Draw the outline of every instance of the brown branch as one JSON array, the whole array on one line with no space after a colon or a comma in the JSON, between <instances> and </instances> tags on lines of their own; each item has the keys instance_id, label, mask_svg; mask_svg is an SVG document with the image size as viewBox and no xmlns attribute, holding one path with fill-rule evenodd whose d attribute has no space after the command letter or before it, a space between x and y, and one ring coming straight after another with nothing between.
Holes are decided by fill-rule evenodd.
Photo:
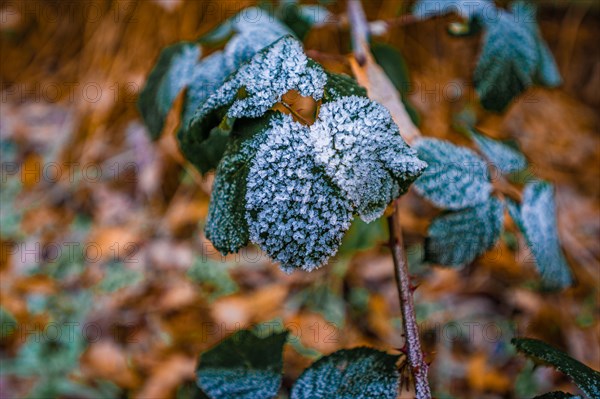
<instances>
[{"instance_id":1,"label":"brown branch","mask_svg":"<svg viewBox=\"0 0 600 399\"><path fill-rule=\"evenodd\" d=\"M388 223L390 239L390 245L394 262L395 278L399 296L402 316L405 339L405 347L406 353L415 383L416 399L427 399L432 397L428 381L428 366L424 359L419 336L419 331L416 319L413 297L413 290L411 286L407 260L405 252L399 218L398 205L398 200L396 200L394 213L388 219Z\"/></svg>"}]
</instances>

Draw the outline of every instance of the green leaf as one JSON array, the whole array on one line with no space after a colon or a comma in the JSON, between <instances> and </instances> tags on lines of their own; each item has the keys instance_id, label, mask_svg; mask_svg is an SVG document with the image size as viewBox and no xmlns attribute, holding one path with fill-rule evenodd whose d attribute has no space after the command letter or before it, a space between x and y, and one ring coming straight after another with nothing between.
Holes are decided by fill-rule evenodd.
<instances>
[{"instance_id":1,"label":"green leaf","mask_svg":"<svg viewBox=\"0 0 600 399\"><path fill-rule=\"evenodd\" d=\"M163 128L166 116L170 110L176 97L193 78L194 68L200 55L200 49L195 43L181 42L163 49L155 66L151 72L146 83L139 96L138 105L139 110L152 138L157 139Z\"/></svg>"},{"instance_id":2,"label":"green leaf","mask_svg":"<svg viewBox=\"0 0 600 399\"><path fill-rule=\"evenodd\" d=\"M350 200L345 197L337 186L328 179L323 169L315 161L309 128L294 121L288 114L273 120L267 139L260 147L252 162L247 180L246 207L251 240L256 243L274 259L280 262L283 270L290 272L299 267L308 271L320 266L336 253L344 233L349 228L352 217L352 208Z\"/></svg>"},{"instance_id":3,"label":"green leaf","mask_svg":"<svg viewBox=\"0 0 600 399\"><path fill-rule=\"evenodd\" d=\"M500 10L496 18L480 18L487 29L484 35L484 44L474 74L475 87L484 108L499 112L503 111L513 99L519 95L534 83L540 83L552 87L560 84L561 79L553 59L540 33L535 20L535 7L523 2L516 2L512 9L512 13Z\"/></svg>"},{"instance_id":4,"label":"green leaf","mask_svg":"<svg viewBox=\"0 0 600 399\"><path fill-rule=\"evenodd\" d=\"M534 360L550 365L569 376L578 387L591 399L600 398L600 373L592 369L561 351L537 339L525 338L514 338L510 341L518 350Z\"/></svg>"},{"instance_id":5,"label":"green leaf","mask_svg":"<svg viewBox=\"0 0 600 399\"><path fill-rule=\"evenodd\" d=\"M115 262L106 266L103 280L98 284L98 288L105 292L114 292L127 287L132 286L142 281L144 277L142 272L128 268L124 264Z\"/></svg>"},{"instance_id":6,"label":"green leaf","mask_svg":"<svg viewBox=\"0 0 600 399\"><path fill-rule=\"evenodd\" d=\"M334 101L346 96L354 96L367 97L367 90L361 86L351 77L345 74L341 74L325 71L327 78L327 83L325 84L323 98L323 103Z\"/></svg>"},{"instance_id":7,"label":"green leaf","mask_svg":"<svg viewBox=\"0 0 600 399\"><path fill-rule=\"evenodd\" d=\"M494 167L498 169L501 173L506 174L514 173L522 170L527 167L527 161L522 153L515 149L503 143L486 137L477 133L476 131L472 130L470 134L482 153Z\"/></svg>"},{"instance_id":8,"label":"green leaf","mask_svg":"<svg viewBox=\"0 0 600 399\"><path fill-rule=\"evenodd\" d=\"M313 143L317 163L322 165L330 179L339 187L353 204L360 217L366 222L370 222L380 217L389 203L407 191L410 185L423 172L427 164L416 157L416 152L405 143L400 134L397 126L386 108L364 97L350 96L335 101L322 104L317 121L310 128L310 137Z\"/></svg>"},{"instance_id":9,"label":"green leaf","mask_svg":"<svg viewBox=\"0 0 600 399\"><path fill-rule=\"evenodd\" d=\"M544 284L549 289L563 288L570 285L572 281L570 269L561 250L557 228L553 186L547 182L535 181L526 185L523 194L523 202L520 207L512 201L508 201L508 208L511 216L522 232L532 253Z\"/></svg>"},{"instance_id":10,"label":"green leaf","mask_svg":"<svg viewBox=\"0 0 600 399\"><path fill-rule=\"evenodd\" d=\"M492 196L487 202L461 211L448 213L434 219L428 229L428 236L425 246L425 254L426 260L434 263L452 266L458 266L470 263L477 257L493 246L499 238L503 223L503 207L501 201Z\"/></svg>"},{"instance_id":11,"label":"green leaf","mask_svg":"<svg viewBox=\"0 0 600 399\"><path fill-rule=\"evenodd\" d=\"M326 8L320 5L300 5L295 1L282 1L276 13L280 20L288 26L300 40L304 40L306 36L313 26L323 26L327 21L331 19L332 15Z\"/></svg>"},{"instance_id":12,"label":"green leaf","mask_svg":"<svg viewBox=\"0 0 600 399\"><path fill-rule=\"evenodd\" d=\"M499 11L497 18L487 20L486 31L484 35L484 44L474 74L475 87L484 108L494 111L500 112L504 110L512 100L532 85L537 66L537 44L535 38L525 26L515 21L513 15L503 11Z\"/></svg>"},{"instance_id":13,"label":"green leaf","mask_svg":"<svg viewBox=\"0 0 600 399\"><path fill-rule=\"evenodd\" d=\"M322 358L305 370L292 388L291 399L320 399L330 398L375 399L393 399L397 397L399 373L396 364L398 356L388 354L370 348L363 347L351 349L344 349Z\"/></svg>"},{"instance_id":14,"label":"green leaf","mask_svg":"<svg viewBox=\"0 0 600 399\"><path fill-rule=\"evenodd\" d=\"M229 141L222 159L217 168L211 196L205 231L207 237L222 254L235 253L249 242L249 232L246 214L246 190L251 161L255 157L259 147L267 139L267 133L270 128L271 119L275 117L274 113L270 112L261 118L251 119L244 118L235 122L236 136Z\"/></svg>"},{"instance_id":15,"label":"green leaf","mask_svg":"<svg viewBox=\"0 0 600 399\"><path fill-rule=\"evenodd\" d=\"M414 186L418 193L437 206L443 209L457 210L475 206L485 202L489 199L492 188L489 179L489 175L486 162L469 149L454 145L446 141L435 139L420 139L415 146L419 158L425 161L429 166L423 175L416 180Z\"/></svg>"},{"instance_id":16,"label":"green leaf","mask_svg":"<svg viewBox=\"0 0 600 399\"><path fill-rule=\"evenodd\" d=\"M244 47L254 47L257 51L278 39L274 35L282 36L291 33L281 22L276 19L266 10L256 7L249 7L242 10L237 14L231 17L204 35L200 37L198 41L203 44L214 46L221 45L233 36L237 34L240 40L246 42L242 45L234 45L241 50ZM247 40L254 36L253 43Z\"/></svg>"},{"instance_id":17,"label":"green leaf","mask_svg":"<svg viewBox=\"0 0 600 399\"><path fill-rule=\"evenodd\" d=\"M395 48L389 45L382 43L372 43L371 50L376 61L382 68L401 95L402 101L412 121L417 125L419 124L419 117L418 113L409 100L408 95L411 90L411 83L408 68L402 54Z\"/></svg>"},{"instance_id":18,"label":"green leaf","mask_svg":"<svg viewBox=\"0 0 600 399\"><path fill-rule=\"evenodd\" d=\"M256 118L262 115L280 100L284 94L293 89L297 90L302 96L311 96L316 100L320 99L326 82L326 75L320 66L315 63L310 63L303 51L300 42L287 35L254 55L248 63L244 64L222 85L205 100L196 110L191 118L188 126L180 136L180 140L185 153L193 157L194 150L185 151L185 143L199 143L200 147L212 130L221 124L224 118L232 119L244 117Z\"/></svg>"},{"instance_id":19,"label":"green leaf","mask_svg":"<svg viewBox=\"0 0 600 399\"><path fill-rule=\"evenodd\" d=\"M522 21L536 39L538 56L538 63L536 72L534 78L535 82L548 87L555 87L560 85L562 81L559 71L553 56L550 51L542 36L536 21L536 6L533 2L523 1L517 1L511 4L511 11L517 20Z\"/></svg>"},{"instance_id":20,"label":"green leaf","mask_svg":"<svg viewBox=\"0 0 600 399\"><path fill-rule=\"evenodd\" d=\"M200 356L199 364L197 370L197 384L205 393L213 399L239 399L272 398L276 396L281 384L283 363L282 351L288 335L287 331L273 334L265 338L261 338L251 331L247 330L240 330Z\"/></svg>"},{"instance_id":21,"label":"green leaf","mask_svg":"<svg viewBox=\"0 0 600 399\"><path fill-rule=\"evenodd\" d=\"M537 396L532 399L581 399L581 397L580 396L576 396L572 394L563 392L561 391L553 391L555 392L551 392L541 395Z\"/></svg>"}]
</instances>

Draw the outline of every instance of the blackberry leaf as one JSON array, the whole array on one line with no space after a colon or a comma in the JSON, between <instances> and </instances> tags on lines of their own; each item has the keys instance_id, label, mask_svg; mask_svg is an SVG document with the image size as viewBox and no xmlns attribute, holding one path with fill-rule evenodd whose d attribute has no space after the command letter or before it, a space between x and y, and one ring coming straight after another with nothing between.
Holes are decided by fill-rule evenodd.
<instances>
[{"instance_id":1,"label":"blackberry leaf","mask_svg":"<svg viewBox=\"0 0 600 399\"><path fill-rule=\"evenodd\" d=\"M503 174L508 174L520 171L527 167L527 161L521 152L507 145L479 134L471 130L470 135L489 162Z\"/></svg>"},{"instance_id":2,"label":"blackberry leaf","mask_svg":"<svg viewBox=\"0 0 600 399\"><path fill-rule=\"evenodd\" d=\"M318 119L311 127L310 135L315 149L316 161L323 166L327 174L343 191L346 197L350 199L361 218L366 222L370 222L380 217L391 201L407 191L409 186L423 171L428 165L416 157L416 152L404 142L388 110L381 105L363 97L349 96L322 105Z\"/></svg>"},{"instance_id":3,"label":"blackberry leaf","mask_svg":"<svg viewBox=\"0 0 600 399\"><path fill-rule=\"evenodd\" d=\"M417 192L435 205L443 209L457 210L475 206L485 202L489 199L492 188L490 181L486 162L469 149L454 145L446 141L434 139L420 139L415 146L419 158L426 162L429 166L423 175L416 180L414 186Z\"/></svg>"},{"instance_id":4,"label":"blackberry leaf","mask_svg":"<svg viewBox=\"0 0 600 399\"><path fill-rule=\"evenodd\" d=\"M162 131L166 117L178 95L193 78L194 68L200 55L200 48L193 43L181 42L163 49L156 64L148 77L146 84L140 93L137 105L141 115L153 139L157 139Z\"/></svg>"},{"instance_id":5,"label":"blackberry leaf","mask_svg":"<svg viewBox=\"0 0 600 399\"><path fill-rule=\"evenodd\" d=\"M255 157L260 145L265 141L273 113L269 113L262 117L255 119L239 119L235 125L237 135L229 141L222 159L217 168L209 208L205 230L206 236L221 253L225 254L237 252L241 248L246 246L249 240L248 223L246 217L246 186L251 161Z\"/></svg>"},{"instance_id":6,"label":"blackberry leaf","mask_svg":"<svg viewBox=\"0 0 600 399\"><path fill-rule=\"evenodd\" d=\"M577 386L591 399L600 397L600 373L592 369L561 351L551 346L540 340L528 338L513 338L511 341L518 351L538 362L549 364L570 377Z\"/></svg>"},{"instance_id":7,"label":"blackberry leaf","mask_svg":"<svg viewBox=\"0 0 600 399\"><path fill-rule=\"evenodd\" d=\"M503 207L501 202L492 196L487 202L461 211L448 213L433 220L428 230L428 236L425 246L425 254L426 260L434 263L452 266L459 266L471 263L477 257L493 246L499 238L503 224Z\"/></svg>"},{"instance_id":8,"label":"blackberry leaf","mask_svg":"<svg viewBox=\"0 0 600 399\"><path fill-rule=\"evenodd\" d=\"M276 396L281 384L283 364L282 351L287 338L288 332L276 333L265 338L260 338L251 331L247 330L240 330L200 356L199 363L197 370L197 385L212 399L239 399L272 398Z\"/></svg>"},{"instance_id":9,"label":"blackberry leaf","mask_svg":"<svg viewBox=\"0 0 600 399\"><path fill-rule=\"evenodd\" d=\"M314 399L337 398L368 399L391 399L396 398L398 389L398 379L399 375L396 365L399 356L391 355L366 347L341 350L320 359L304 371L293 387L291 393L291 399Z\"/></svg>"},{"instance_id":10,"label":"blackberry leaf","mask_svg":"<svg viewBox=\"0 0 600 399\"><path fill-rule=\"evenodd\" d=\"M259 52L247 63L243 65L215 92L197 109L191 120L187 134L199 137L205 137L212 128L220 123L221 110L226 110L225 116L229 118L250 117L259 117L279 101L284 94L293 89L298 90L302 96L311 96L317 100L321 98L326 79L326 75L320 66L315 63L308 64L308 59L302 49L301 44L290 36L286 36Z\"/></svg>"},{"instance_id":11,"label":"blackberry leaf","mask_svg":"<svg viewBox=\"0 0 600 399\"><path fill-rule=\"evenodd\" d=\"M523 194L523 202L520 206L511 201L508 202L509 213L522 232L532 253L544 284L548 288L552 289L563 288L570 285L572 281L571 272L562 252L557 231L556 212L554 198L554 191L552 185L546 182L535 181L526 185Z\"/></svg>"},{"instance_id":12,"label":"blackberry leaf","mask_svg":"<svg viewBox=\"0 0 600 399\"><path fill-rule=\"evenodd\" d=\"M274 119L266 140L260 147L251 165L247 183L246 207L251 240L256 243L274 259L280 262L283 270L289 272L299 268L309 271L323 264L336 253L344 233L349 228L352 217L352 207L350 202L326 176L322 169L315 161L308 128L292 120L290 116L286 115L281 118Z\"/></svg>"}]
</instances>

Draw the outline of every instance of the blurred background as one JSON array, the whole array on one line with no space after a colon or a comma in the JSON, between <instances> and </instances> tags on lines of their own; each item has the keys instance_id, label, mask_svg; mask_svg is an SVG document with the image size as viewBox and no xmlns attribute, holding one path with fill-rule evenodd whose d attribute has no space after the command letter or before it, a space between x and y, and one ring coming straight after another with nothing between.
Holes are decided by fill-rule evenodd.
<instances>
[{"instance_id":1,"label":"blurred background","mask_svg":"<svg viewBox=\"0 0 600 399\"><path fill-rule=\"evenodd\" d=\"M0 398L197 398L193 374L198 354L236 330L265 322L289 328L296 337L285 349L282 398L299 373L319 356L346 347L369 345L389 351L402 347L400 315L385 222L354 223L338 256L326 267L312 273L285 274L256 248L250 247L239 254L222 258L203 235L213 176L199 174L184 163L173 135L178 123L177 112L171 112L161 140L152 143L136 109L137 96L162 47L183 40L194 40L255 1L161 0L94 0L86 1L20 0L0 2L0 128L1 138L0 379ZM403 198L403 224L411 271L420 286L415 293L418 317L428 359L432 362L430 380L438 398L528 398L550 390L574 390L567 378L550 368L538 367L516 354L509 341L515 334L541 338L594 368L600 370L600 47L600 8L595 1L549 1L540 3L538 20L565 82L558 90L532 88L503 114L486 113L475 106L471 79L481 37L453 38L447 34L448 23L459 20L455 14L409 24L399 16L409 13L411 1L364 0L367 19L392 21L391 28L373 41L390 45L402 53L409 77L404 95L411 102L422 133L464 144L467 140L452 129L454 119L466 109L477 116L479 129L491 137L516 140L537 175L556 184L560 238L577 283L559 294L540 291L535 267L510 222L500 244L466 268L455 269L422 263L422 245L430 218L438 212L411 192ZM351 50L344 1L322 1L334 18L309 33L304 44L309 53L333 71L352 73L346 56Z\"/></svg>"}]
</instances>

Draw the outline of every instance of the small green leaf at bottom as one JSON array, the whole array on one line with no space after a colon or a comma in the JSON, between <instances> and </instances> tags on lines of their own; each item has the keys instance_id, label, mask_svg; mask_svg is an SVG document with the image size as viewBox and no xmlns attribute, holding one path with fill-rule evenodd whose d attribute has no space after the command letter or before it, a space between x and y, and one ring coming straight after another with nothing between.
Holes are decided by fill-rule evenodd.
<instances>
[{"instance_id":1,"label":"small green leaf at bottom","mask_svg":"<svg viewBox=\"0 0 600 399\"><path fill-rule=\"evenodd\" d=\"M196 372L198 385L211 399L239 399L272 398L276 396L281 384L283 363L282 350L288 335L287 331L273 334L264 338L257 337L254 332L247 330L240 330L200 356L199 365Z\"/></svg>"},{"instance_id":2,"label":"small green leaf at bottom","mask_svg":"<svg viewBox=\"0 0 600 399\"><path fill-rule=\"evenodd\" d=\"M397 397L399 373L396 364L399 356L391 355L371 348L361 347L359 348L341 350L320 359L304 371L295 384L291 393L291 399L323 399L327 398L362 399L393 399Z\"/></svg>"},{"instance_id":3,"label":"small green leaf at bottom","mask_svg":"<svg viewBox=\"0 0 600 399\"><path fill-rule=\"evenodd\" d=\"M591 399L600 398L600 373L592 369L561 351L551 346L540 340L528 338L514 338L510 341L518 350L534 360L549 364L570 377L577 386Z\"/></svg>"}]
</instances>

